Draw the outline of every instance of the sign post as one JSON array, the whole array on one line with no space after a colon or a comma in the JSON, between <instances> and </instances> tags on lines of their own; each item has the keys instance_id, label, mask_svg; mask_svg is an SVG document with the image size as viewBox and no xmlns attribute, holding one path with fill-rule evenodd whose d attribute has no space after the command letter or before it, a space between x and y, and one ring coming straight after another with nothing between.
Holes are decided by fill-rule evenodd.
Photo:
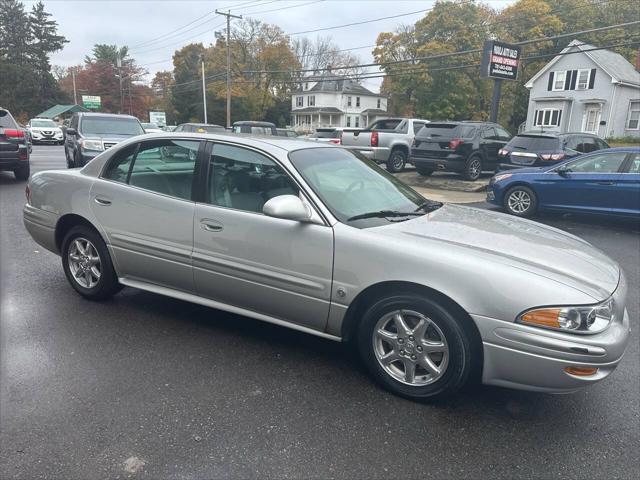
<instances>
[{"instance_id":1,"label":"sign post","mask_svg":"<svg viewBox=\"0 0 640 480\"><path fill-rule=\"evenodd\" d=\"M502 80L506 80L517 81L518 69L521 57L521 48L519 45L509 44L493 40L485 41L483 50L483 54L481 66L481 77L494 79L494 86L491 104L490 121L497 122Z\"/></svg>"},{"instance_id":2,"label":"sign post","mask_svg":"<svg viewBox=\"0 0 640 480\"><path fill-rule=\"evenodd\" d=\"M99 96L82 95L82 102L84 107L90 109L99 109L101 106L101 97Z\"/></svg>"}]
</instances>

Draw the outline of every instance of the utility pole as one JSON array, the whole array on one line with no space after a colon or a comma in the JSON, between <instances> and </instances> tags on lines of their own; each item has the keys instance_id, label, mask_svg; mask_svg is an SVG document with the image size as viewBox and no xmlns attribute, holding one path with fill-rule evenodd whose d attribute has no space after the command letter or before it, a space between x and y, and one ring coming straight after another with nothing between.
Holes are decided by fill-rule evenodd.
<instances>
[{"instance_id":1,"label":"utility pole","mask_svg":"<svg viewBox=\"0 0 640 480\"><path fill-rule=\"evenodd\" d=\"M72 76L73 88L74 104L76 105L78 104L77 100L76 81L76 76L75 67L72 67L71 72Z\"/></svg>"},{"instance_id":2,"label":"utility pole","mask_svg":"<svg viewBox=\"0 0 640 480\"><path fill-rule=\"evenodd\" d=\"M129 115L132 115L132 80L130 75L129 77L129 87L128 91L129 101Z\"/></svg>"},{"instance_id":3,"label":"utility pole","mask_svg":"<svg viewBox=\"0 0 640 480\"><path fill-rule=\"evenodd\" d=\"M123 113L124 108L123 105L124 105L123 90L122 68L122 60L119 53L118 54L117 61L117 65L119 72L118 76L119 76L120 101L120 109L119 113Z\"/></svg>"},{"instance_id":4,"label":"utility pole","mask_svg":"<svg viewBox=\"0 0 640 480\"><path fill-rule=\"evenodd\" d=\"M231 111L230 113L231 105L231 61L230 38L230 19L233 18L242 19L242 16L232 15L229 10L227 13L221 12L216 9L214 13L226 16L227 22L227 80L226 103L226 125L228 128L231 127Z\"/></svg>"},{"instance_id":5,"label":"utility pole","mask_svg":"<svg viewBox=\"0 0 640 480\"><path fill-rule=\"evenodd\" d=\"M203 101L204 123L207 124L208 122L207 114L206 95L206 91L205 72L204 55L201 55L201 59L202 81L202 89Z\"/></svg>"},{"instance_id":6,"label":"utility pole","mask_svg":"<svg viewBox=\"0 0 640 480\"><path fill-rule=\"evenodd\" d=\"M490 122L496 123L498 118L499 103L500 99L502 82L503 80L499 78L494 78L493 92L492 99L490 109Z\"/></svg>"}]
</instances>

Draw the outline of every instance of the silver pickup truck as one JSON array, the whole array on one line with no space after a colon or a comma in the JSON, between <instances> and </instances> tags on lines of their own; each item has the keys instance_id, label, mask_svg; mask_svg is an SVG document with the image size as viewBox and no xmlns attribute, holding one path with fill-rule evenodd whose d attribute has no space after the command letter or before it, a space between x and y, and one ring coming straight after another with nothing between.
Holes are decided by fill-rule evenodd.
<instances>
[{"instance_id":1,"label":"silver pickup truck","mask_svg":"<svg viewBox=\"0 0 640 480\"><path fill-rule=\"evenodd\" d=\"M393 172L402 171L409 157L412 144L416 133L429 121L424 119L402 118L388 118L373 122L370 126L363 130L354 132L348 131L343 132L342 139L342 145L347 148L358 151L366 157L379 163L385 163L388 171Z\"/></svg>"}]
</instances>

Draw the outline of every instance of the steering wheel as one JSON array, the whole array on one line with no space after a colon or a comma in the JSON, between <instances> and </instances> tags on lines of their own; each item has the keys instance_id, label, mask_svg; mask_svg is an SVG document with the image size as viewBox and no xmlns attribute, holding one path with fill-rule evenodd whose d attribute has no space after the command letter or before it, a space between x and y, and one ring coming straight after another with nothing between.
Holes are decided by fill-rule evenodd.
<instances>
[{"instance_id":1,"label":"steering wheel","mask_svg":"<svg viewBox=\"0 0 640 480\"><path fill-rule=\"evenodd\" d=\"M346 193L350 193L355 190L356 190L356 187L359 186L358 190L364 188L364 181L360 180L356 180L349 185L346 190Z\"/></svg>"}]
</instances>

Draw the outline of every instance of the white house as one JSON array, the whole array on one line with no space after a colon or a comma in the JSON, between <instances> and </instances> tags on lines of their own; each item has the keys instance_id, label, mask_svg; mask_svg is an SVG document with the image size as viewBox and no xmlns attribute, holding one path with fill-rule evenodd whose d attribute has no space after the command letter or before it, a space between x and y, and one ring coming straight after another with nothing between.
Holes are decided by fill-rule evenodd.
<instances>
[{"instance_id":1,"label":"white house","mask_svg":"<svg viewBox=\"0 0 640 480\"><path fill-rule=\"evenodd\" d=\"M590 132L603 138L629 136L640 137L640 73L621 55L608 50L593 50L595 47L574 39L561 53L552 60L524 85L530 90L529 104L525 130L545 130L563 132Z\"/></svg>"},{"instance_id":2,"label":"white house","mask_svg":"<svg viewBox=\"0 0 640 480\"><path fill-rule=\"evenodd\" d=\"M293 93L291 111L291 124L295 129L309 131L319 127L350 127L363 128L380 117L387 117L387 97L374 93L352 80L329 72L323 75L310 77L302 83L302 89Z\"/></svg>"}]
</instances>

